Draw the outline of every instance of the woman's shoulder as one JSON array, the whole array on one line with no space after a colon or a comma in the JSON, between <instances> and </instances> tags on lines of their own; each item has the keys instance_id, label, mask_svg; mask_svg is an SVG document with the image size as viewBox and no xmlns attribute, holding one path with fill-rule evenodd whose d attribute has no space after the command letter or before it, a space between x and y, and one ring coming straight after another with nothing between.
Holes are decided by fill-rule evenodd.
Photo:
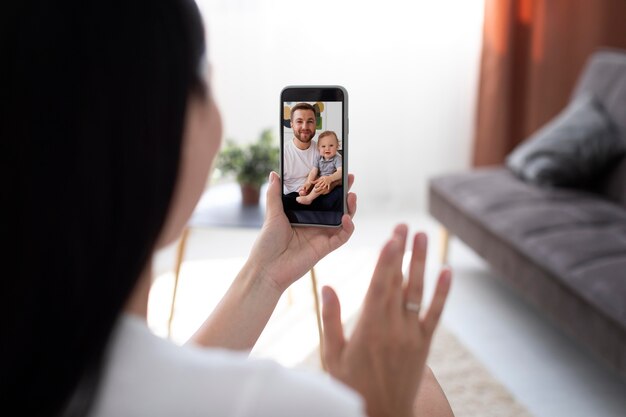
<instances>
[{"instance_id":1,"label":"woman's shoulder","mask_svg":"<svg viewBox=\"0 0 626 417\"><path fill-rule=\"evenodd\" d=\"M107 363L94 409L93 416L122 415L152 415L236 415L240 416L265 415L281 416L294 415L362 415L362 402L354 392L324 375L310 372L289 370L272 361L249 359L246 354L220 349L210 349L187 346L178 346L151 333L145 322L136 317L124 315L118 325L109 352Z\"/></svg>"}]
</instances>

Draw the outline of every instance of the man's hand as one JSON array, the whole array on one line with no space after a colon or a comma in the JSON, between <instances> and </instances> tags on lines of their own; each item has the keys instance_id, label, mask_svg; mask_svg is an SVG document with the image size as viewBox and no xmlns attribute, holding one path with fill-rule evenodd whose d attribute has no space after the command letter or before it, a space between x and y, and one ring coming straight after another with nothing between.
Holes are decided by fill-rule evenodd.
<instances>
[{"instance_id":1,"label":"man's hand","mask_svg":"<svg viewBox=\"0 0 626 417\"><path fill-rule=\"evenodd\" d=\"M318 192L322 192L328 190L330 190L331 184L332 186L333 180L328 176L323 176L314 181L315 186L315 190Z\"/></svg>"},{"instance_id":2,"label":"man's hand","mask_svg":"<svg viewBox=\"0 0 626 417\"><path fill-rule=\"evenodd\" d=\"M261 232L252 249L247 265L253 266L260 274L259 278L265 280L276 289L281 292L298 279L303 276L322 258L345 243L353 233L354 229L352 218L356 211L356 195L348 192L347 201L349 215L345 214L342 218L341 226L337 228L315 227L292 227L283 210L281 189L279 176L272 171L270 178L267 194L266 218ZM352 186L354 175L348 175L348 189Z\"/></svg>"}]
</instances>

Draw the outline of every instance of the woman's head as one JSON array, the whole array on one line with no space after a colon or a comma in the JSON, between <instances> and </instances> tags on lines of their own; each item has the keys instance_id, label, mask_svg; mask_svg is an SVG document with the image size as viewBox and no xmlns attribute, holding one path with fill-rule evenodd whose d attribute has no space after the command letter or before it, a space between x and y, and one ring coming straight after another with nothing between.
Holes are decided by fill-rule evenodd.
<instances>
[{"instance_id":1,"label":"woman's head","mask_svg":"<svg viewBox=\"0 0 626 417\"><path fill-rule=\"evenodd\" d=\"M156 246L171 241L184 223L184 217L198 198L198 185L175 187L179 177L183 180L208 172L208 162L219 146L217 139L204 143L202 135L219 136L219 117L208 97L208 87L204 79L204 30L196 5L190 0L101 1L89 0L61 1L13 1L2 7L0 89L3 93L2 154L11 161L3 166L12 202L5 217L5 229L13 241L11 258L19 265L19 275L5 278L7 290L3 292L3 307L7 309L7 356L12 358L3 369L2 391L27 415L52 414L62 409L79 382L95 380L102 354L114 322Z\"/></svg>"}]
</instances>

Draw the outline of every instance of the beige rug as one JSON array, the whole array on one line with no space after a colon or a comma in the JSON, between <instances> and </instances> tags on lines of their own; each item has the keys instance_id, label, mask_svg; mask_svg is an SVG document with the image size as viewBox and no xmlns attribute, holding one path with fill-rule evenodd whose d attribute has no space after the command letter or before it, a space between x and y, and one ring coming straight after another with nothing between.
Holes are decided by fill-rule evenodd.
<instances>
[{"instance_id":1,"label":"beige rug","mask_svg":"<svg viewBox=\"0 0 626 417\"><path fill-rule=\"evenodd\" d=\"M440 325L435 336L429 357L428 362L447 396L456 417L533 417L520 403L519 404L507 389L486 370L483 366L460 342L452 333ZM319 350L314 350L301 365L303 367L320 369Z\"/></svg>"},{"instance_id":2,"label":"beige rug","mask_svg":"<svg viewBox=\"0 0 626 417\"><path fill-rule=\"evenodd\" d=\"M530 413L519 403L515 399L507 389L486 370L483 366L459 341L454 335L442 326L440 326L435 336L429 357L428 362L444 390L457 417L472 417L476 416L487 417L531 417Z\"/></svg>"}]
</instances>

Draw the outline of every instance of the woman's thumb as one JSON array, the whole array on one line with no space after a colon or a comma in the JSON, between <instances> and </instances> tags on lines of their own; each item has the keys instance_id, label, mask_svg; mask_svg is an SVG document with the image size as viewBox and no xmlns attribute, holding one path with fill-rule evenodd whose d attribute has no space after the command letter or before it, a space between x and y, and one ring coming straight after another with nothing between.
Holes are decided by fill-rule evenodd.
<instances>
[{"instance_id":1,"label":"woman's thumb","mask_svg":"<svg viewBox=\"0 0 626 417\"><path fill-rule=\"evenodd\" d=\"M345 341L341 319L340 305L338 297L332 288L325 286L322 289L323 310L322 313L324 332L323 355L325 363L325 368L330 371L337 368L345 343Z\"/></svg>"},{"instance_id":2,"label":"woman's thumb","mask_svg":"<svg viewBox=\"0 0 626 417\"><path fill-rule=\"evenodd\" d=\"M280 178L276 172L272 171L269 176L269 183L267 188L266 197L266 206L267 216L270 217L283 212L282 196L281 183Z\"/></svg>"}]
</instances>

